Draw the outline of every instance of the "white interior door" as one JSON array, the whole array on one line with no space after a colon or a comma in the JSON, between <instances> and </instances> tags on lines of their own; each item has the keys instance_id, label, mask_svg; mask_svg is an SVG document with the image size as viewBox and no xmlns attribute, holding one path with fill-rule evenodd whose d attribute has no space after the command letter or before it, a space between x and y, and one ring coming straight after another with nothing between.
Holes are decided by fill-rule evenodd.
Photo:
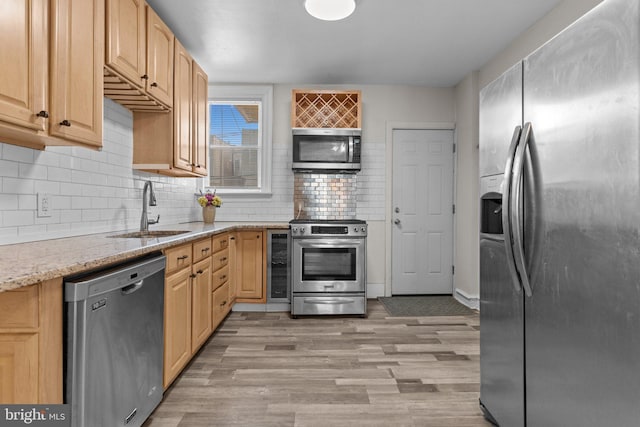
<instances>
[{"instance_id":1,"label":"white interior door","mask_svg":"<svg viewBox=\"0 0 640 427\"><path fill-rule=\"evenodd\" d=\"M452 294L453 236L453 130L393 130L392 214L392 295L410 294Z\"/></svg>"}]
</instances>

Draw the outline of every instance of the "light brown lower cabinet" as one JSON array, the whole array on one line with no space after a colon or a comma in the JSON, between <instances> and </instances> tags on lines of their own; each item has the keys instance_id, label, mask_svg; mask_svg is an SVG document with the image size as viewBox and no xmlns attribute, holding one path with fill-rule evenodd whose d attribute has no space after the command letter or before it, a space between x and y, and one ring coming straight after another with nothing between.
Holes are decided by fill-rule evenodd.
<instances>
[{"instance_id":1,"label":"light brown lower cabinet","mask_svg":"<svg viewBox=\"0 0 640 427\"><path fill-rule=\"evenodd\" d=\"M185 268L177 273L167 276L165 282L164 337L164 366L163 384L166 389L187 364L191 357L191 306L192 302L191 293L191 269Z\"/></svg>"},{"instance_id":2,"label":"light brown lower cabinet","mask_svg":"<svg viewBox=\"0 0 640 427\"><path fill-rule=\"evenodd\" d=\"M263 230L257 230L236 231L234 243L235 248L234 253L234 270L232 274L235 288L236 302L262 303L266 303L266 293L264 289L265 279L264 256L265 251L263 245L264 245Z\"/></svg>"},{"instance_id":3,"label":"light brown lower cabinet","mask_svg":"<svg viewBox=\"0 0 640 427\"><path fill-rule=\"evenodd\" d=\"M63 402L62 353L63 342L62 331L62 316L63 306L62 277L18 289L0 293L0 403L5 404L58 404Z\"/></svg>"},{"instance_id":4,"label":"light brown lower cabinet","mask_svg":"<svg viewBox=\"0 0 640 427\"><path fill-rule=\"evenodd\" d=\"M212 263L216 256L212 256L214 245L219 244L214 238L209 237L195 242L165 249L166 262L164 332L164 367L163 384L166 389L175 379L195 354L211 335L213 331L213 289L214 275L212 271Z\"/></svg>"},{"instance_id":5,"label":"light brown lower cabinet","mask_svg":"<svg viewBox=\"0 0 640 427\"><path fill-rule=\"evenodd\" d=\"M192 270L192 314L191 319L192 323L191 342L191 353L194 354L210 336L213 330L212 325L212 285L211 262L211 257L208 257L193 265Z\"/></svg>"},{"instance_id":6,"label":"light brown lower cabinet","mask_svg":"<svg viewBox=\"0 0 640 427\"><path fill-rule=\"evenodd\" d=\"M229 292L229 283L227 282L216 289L213 293L213 310L212 317L213 321L214 329L220 324L231 310L231 302Z\"/></svg>"}]
</instances>

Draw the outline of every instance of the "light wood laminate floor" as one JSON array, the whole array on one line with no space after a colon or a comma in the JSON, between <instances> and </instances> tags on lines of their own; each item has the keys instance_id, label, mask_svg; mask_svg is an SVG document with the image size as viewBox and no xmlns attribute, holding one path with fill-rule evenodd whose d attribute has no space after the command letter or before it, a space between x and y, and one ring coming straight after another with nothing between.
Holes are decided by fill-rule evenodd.
<instances>
[{"instance_id":1,"label":"light wood laminate floor","mask_svg":"<svg viewBox=\"0 0 640 427\"><path fill-rule=\"evenodd\" d=\"M231 313L217 331L167 392L164 400L143 427L232 426L453 426L460 427L491 426L483 418L478 405L479 387L479 315L442 317L389 317L378 301L370 300L367 318L351 317L302 317L292 320L288 313Z\"/></svg>"}]
</instances>

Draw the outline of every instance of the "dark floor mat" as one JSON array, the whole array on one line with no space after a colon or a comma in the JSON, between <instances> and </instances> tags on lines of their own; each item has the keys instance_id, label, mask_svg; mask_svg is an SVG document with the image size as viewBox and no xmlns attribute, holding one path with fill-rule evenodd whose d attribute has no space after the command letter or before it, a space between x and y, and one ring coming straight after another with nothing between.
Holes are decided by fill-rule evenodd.
<instances>
[{"instance_id":1,"label":"dark floor mat","mask_svg":"<svg viewBox=\"0 0 640 427\"><path fill-rule=\"evenodd\" d=\"M379 297L378 299L383 305L389 314L394 317L421 316L446 316L469 315L477 312L460 303L451 296L423 296L419 295L417 296L405 296Z\"/></svg>"}]
</instances>

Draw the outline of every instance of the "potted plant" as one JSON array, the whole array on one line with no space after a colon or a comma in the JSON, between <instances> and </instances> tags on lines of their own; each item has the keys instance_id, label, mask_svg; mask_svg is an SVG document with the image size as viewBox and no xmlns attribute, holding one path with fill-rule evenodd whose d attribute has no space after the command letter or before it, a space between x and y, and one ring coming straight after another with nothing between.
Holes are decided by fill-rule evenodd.
<instances>
[{"instance_id":1,"label":"potted plant","mask_svg":"<svg viewBox=\"0 0 640 427\"><path fill-rule=\"evenodd\" d=\"M222 206L222 199L214 192L212 193L208 192L197 199L198 203L202 206L203 210L203 219L204 223L211 224L214 222L215 218L216 208Z\"/></svg>"}]
</instances>

